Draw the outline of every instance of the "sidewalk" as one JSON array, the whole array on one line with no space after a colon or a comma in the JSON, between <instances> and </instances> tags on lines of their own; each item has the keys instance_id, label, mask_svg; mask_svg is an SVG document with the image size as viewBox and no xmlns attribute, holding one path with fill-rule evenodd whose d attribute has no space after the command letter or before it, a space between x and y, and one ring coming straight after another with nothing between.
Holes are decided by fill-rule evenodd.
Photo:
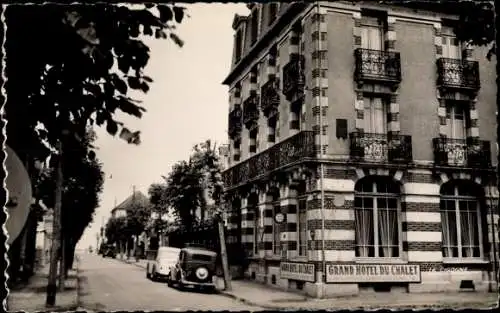
<instances>
[{"instance_id":1,"label":"sidewalk","mask_svg":"<svg viewBox=\"0 0 500 313\"><path fill-rule=\"evenodd\" d=\"M27 312L46 311L68 311L75 310L78 305L78 273L77 269L68 271L68 277L65 281L65 290L56 294L56 305L48 309L45 304L46 302L49 266L47 265L36 272L29 280L27 284L17 286L10 290L7 299L7 311L12 312L23 311ZM78 268L78 261L75 257L75 267Z\"/></svg>"},{"instance_id":2,"label":"sidewalk","mask_svg":"<svg viewBox=\"0 0 500 313\"><path fill-rule=\"evenodd\" d=\"M224 281L222 277L216 277L216 283L217 289L221 295L232 298L247 304L273 310L314 310L357 309L399 308L399 309L432 308L489 308L498 306L498 295L495 293L463 292L449 293L425 293L419 294L397 293L382 293L364 294L360 296L343 297L339 297L331 299L318 299L310 298L300 294L291 292L287 292L258 283L246 280L233 280L231 283L232 287L232 291L224 291ZM116 259L142 268L146 268L147 260L139 260L137 263L135 259L125 260Z\"/></svg>"},{"instance_id":3,"label":"sidewalk","mask_svg":"<svg viewBox=\"0 0 500 313\"><path fill-rule=\"evenodd\" d=\"M453 308L457 309L462 308L489 308L498 306L498 294L494 293L465 292L447 293L425 293L419 294L397 293L376 293L364 294L359 296L341 297L326 299L317 299L311 298L292 292L286 292L254 282L242 280L243 281L232 281L232 291L221 291L222 294L250 305L260 306L266 309L277 310L291 310L295 311L304 310L327 310L350 309L367 309L396 308L401 309L446 308Z\"/></svg>"}]
</instances>

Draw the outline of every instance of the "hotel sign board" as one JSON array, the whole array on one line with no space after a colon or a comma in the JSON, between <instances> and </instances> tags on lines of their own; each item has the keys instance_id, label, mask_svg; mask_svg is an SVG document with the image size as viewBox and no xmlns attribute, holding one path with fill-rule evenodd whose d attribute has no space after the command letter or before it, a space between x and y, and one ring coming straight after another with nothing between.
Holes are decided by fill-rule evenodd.
<instances>
[{"instance_id":1,"label":"hotel sign board","mask_svg":"<svg viewBox=\"0 0 500 313\"><path fill-rule=\"evenodd\" d=\"M421 274L419 265L409 264L326 264L326 283L348 283L393 282L402 282L417 283L421 282Z\"/></svg>"},{"instance_id":2,"label":"hotel sign board","mask_svg":"<svg viewBox=\"0 0 500 313\"><path fill-rule=\"evenodd\" d=\"M282 262L280 265L280 277L283 279L289 279L294 280L311 282L315 282L315 265L308 263L302 263Z\"/></svg>"}]
</instances>

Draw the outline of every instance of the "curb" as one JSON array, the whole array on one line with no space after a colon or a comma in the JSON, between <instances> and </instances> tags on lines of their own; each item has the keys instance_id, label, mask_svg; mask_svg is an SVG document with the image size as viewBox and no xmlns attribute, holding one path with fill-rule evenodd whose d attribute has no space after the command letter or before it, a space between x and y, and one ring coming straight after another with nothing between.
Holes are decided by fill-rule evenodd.
<instances>
[{"instance_id":1,"label":"curb","mask_svg":"<svg viewBox=\"0 0 500 313\"><path fill-rule=\"evenodd\" d=\"M116 258L118 259L115 260L121 261L120 262L133 265L140 268L145 269L145 267L144 267L139 264L137 263L139 262L133 262L121 259Z\"/></svg>"},{"instance_id":2,"label":"curb","mask_svg":"<svg viewBox=\"0 0 500 313\"><path fill-rule=\"evenodd\" d=\"M232 299L251 306L255 306L260 307L266 309L275 310L279 309L280 310L286 310L286 308L278 306L273 306L271 305L254 302L241 297L236 296L232 294L230 294L224 291L218 291L218 295L221 295Z\"/></svg>"}]
</instances>

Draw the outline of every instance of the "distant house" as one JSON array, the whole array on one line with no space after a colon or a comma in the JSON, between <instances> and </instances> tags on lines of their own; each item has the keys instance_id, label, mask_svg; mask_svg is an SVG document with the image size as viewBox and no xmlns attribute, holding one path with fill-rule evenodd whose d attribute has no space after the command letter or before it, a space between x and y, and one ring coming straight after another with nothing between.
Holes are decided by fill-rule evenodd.
<instances>
[{"instance_id":1,"label":"distant house","mask_svg":"<svg viewBox=\"0 0 500 313\"><path fill-rule=\"evenodd\" d=\"M143 193L139 191L135 191L135 192L118 205L114 208L111 211L111 218L115 218L127 216L127 211L133 208L134 203L136 204L149 205L149 201L148 197L143 194Z\"/></svg>"}]
</instances>

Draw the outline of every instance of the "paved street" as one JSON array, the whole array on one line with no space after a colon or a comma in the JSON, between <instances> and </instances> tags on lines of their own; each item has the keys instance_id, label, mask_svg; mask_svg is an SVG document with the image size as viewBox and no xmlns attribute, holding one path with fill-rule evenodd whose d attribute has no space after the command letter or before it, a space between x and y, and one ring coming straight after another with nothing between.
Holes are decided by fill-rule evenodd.
<instances>
[{"instance_id":1,"label":"paved street","mask_svg":"<svg viewBox=\"0 0 500 313\"><path fill-rule=\"evenodd\" d=\"M169 288L166 283L154 282L146 279L144 270L131 264L127 264L115 259L103 258L94 254L81 254L80 273L80 300L79 307L87 311L150 310L184 311L189 310L248 310L253 311L262 310L258 307L250 306L220 295L202 293L194 291L180 291L174 288Z\"/></svg>"}]
</instances>

